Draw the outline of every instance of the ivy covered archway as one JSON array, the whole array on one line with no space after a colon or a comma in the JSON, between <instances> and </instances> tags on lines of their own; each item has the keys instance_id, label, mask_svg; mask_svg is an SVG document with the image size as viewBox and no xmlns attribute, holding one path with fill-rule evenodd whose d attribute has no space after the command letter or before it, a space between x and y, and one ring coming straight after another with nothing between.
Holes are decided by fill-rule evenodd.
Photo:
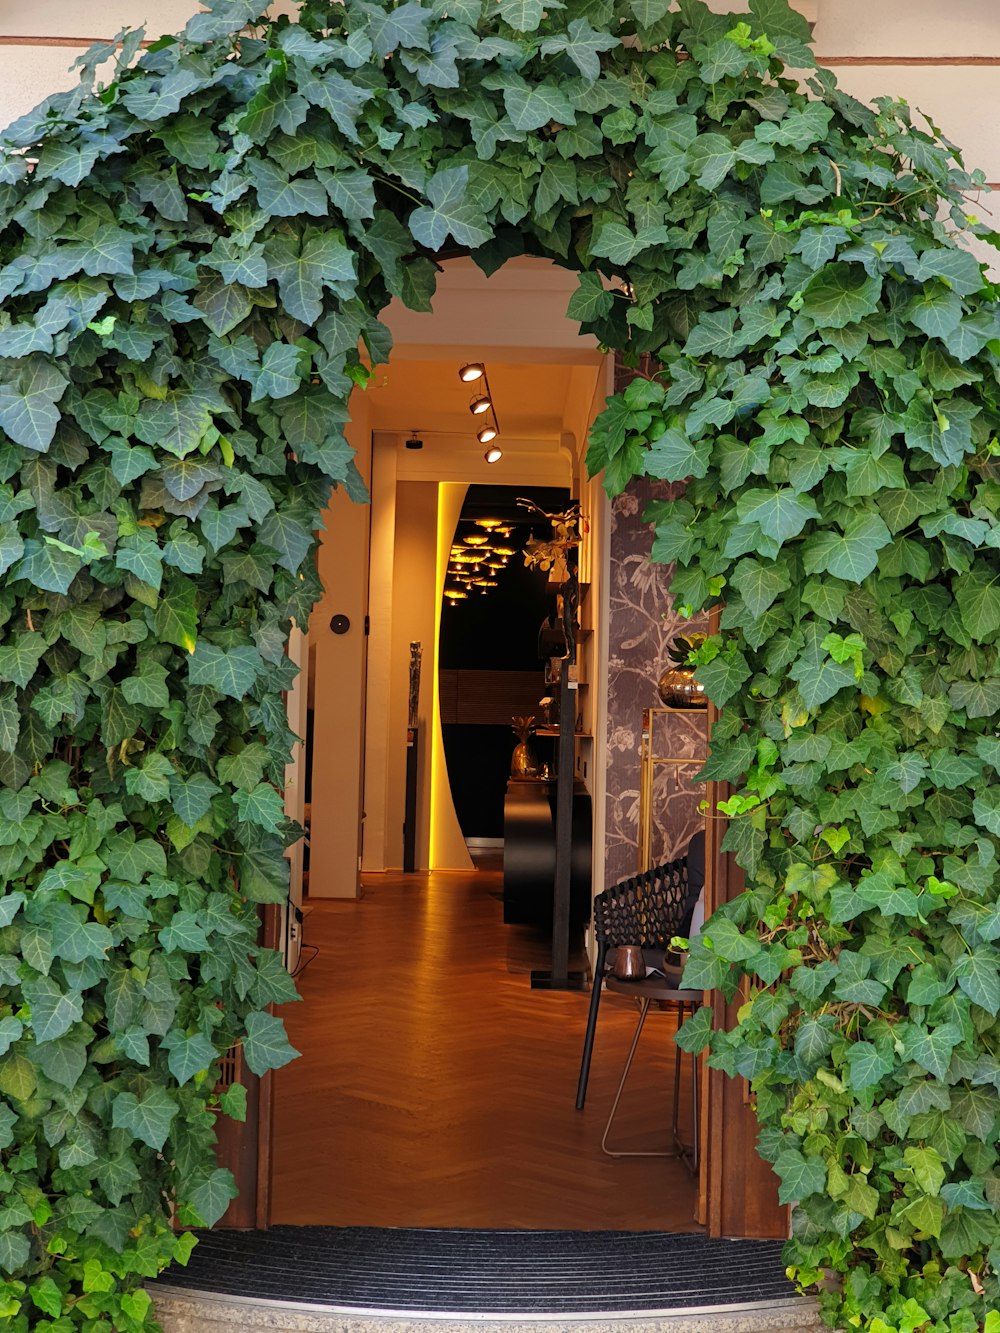
<instances>
[{"instance_id":1,"label":"ivy covered archway","mask_svg":"<svg viewBox=\"0 0 1000 1333\"><path fill-rule=\"evenodd\" d=\"M213 1157L216 1061L237 1040L257 1074L293 1057L271 1004L291 996L278 956L256 945L256 905L284 899L291 827L282 811L288 625L305 621L318 592L313 538L332 483L365 498L342 433L349 394L390 351L378 314L392 296L426 310L443 247L467 249L488 272L524 249L579 271L570 313L609 346L657 367L610 402L594 433L590 458L616 492L638 473L688 483L683 499L657 506L654 558L678 562L674 595L692 610L721 605L721 630L700 652L701 677L723 712L708 771L735 784L729 841L751 885L693 944L688 984L749 989L737 1033L710 1033L705 1009L681 1038L753 1085L765 1153L797 1207L789 1257L803 1283L839 1271L843 1285L825 1298L831 1320L871 1329L998 1330L999 913L997 908L1000 537L996 467L998 307L975 259L957 242L977 179L898 102L865 109L814 69L806 96L782 67L811 68L807 25L780 0L752 0L749 16L717 16L696 0L576 0L544 10L541 0L305 1L298 23L261 21L262 0L216 0L178 37L155 42L136 64L137 34L88 55L80 90L55 96L3 135L0 174L0 1264L0 1313L9 1328L129 1332L152 1320L140 1282L191 1249L169 1222L213 1223L233 1191ZM94 68L117 58L113 83L91 89ZM239 1087L217 1109L241 1115Z\"/></svg>"}]
</instances>

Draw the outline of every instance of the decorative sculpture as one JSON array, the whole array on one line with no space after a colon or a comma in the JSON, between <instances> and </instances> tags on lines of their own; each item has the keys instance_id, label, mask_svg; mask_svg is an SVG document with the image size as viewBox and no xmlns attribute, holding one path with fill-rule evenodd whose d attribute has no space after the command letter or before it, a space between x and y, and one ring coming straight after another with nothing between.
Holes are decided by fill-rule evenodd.
<instances>
[{"instance_id":1,"label":"decorative sculpture","mask_svg":"<svg viewBox=\"0 0 1000 1333\"><path fill-rule=\"evenodd\" d=\"M513 751L511 763L511 778L535 778L538 773L538 763L529 746L529 738L535 729L535 720L533 716L516 716L512 718L512 727L520 741Z\"/></svg>"},{"instance_id":2,"label":"decorative sculpture","mask_svg":"<svg viewBox=\"0 0 1000 1333\"><path fill-rule=\"evenodd\" d=\"M582 539L582 531L586 530L586 520L581 516L579 503L575 502L562 512L548 513L530 499L518 498L517 504L546 518L552 524L552 537L545 542L530 536L523 553L526 567L536 566L545 571L550 571L550 581L564 581L570 574L568 560L569 554L579 546Z\"/></svg>"},{"instance_id":3,"label":"decorative sculpture","mask_svg":"<svg viewBox=\"0 0 1000 1333\"><path fill-rule=\"evenodd\" d=\"M408 724L409 729L417 728L418 713L422 647L420 642L410 642L409 683Z\"/></svg>"}]
</instances>

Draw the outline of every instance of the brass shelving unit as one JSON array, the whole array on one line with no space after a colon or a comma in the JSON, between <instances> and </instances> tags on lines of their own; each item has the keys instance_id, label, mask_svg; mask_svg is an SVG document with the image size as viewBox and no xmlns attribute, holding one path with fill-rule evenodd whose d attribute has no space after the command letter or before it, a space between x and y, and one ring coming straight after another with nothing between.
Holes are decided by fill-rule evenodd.
<instances>
[{"instance_id":1,"label":"brass shelving unit","mask_svg":"<svg viewBox=\"0 0 1000 1333\"><path fill-rule=\"evenodd\" d=\"M637 872L642 872L652 867L653 801L653 786L656 767L671 766L677 768L701 766L705 759L694 756L659 755L655 752L654 735L655 717L659 715L672 714L698 715L705 720L707 747L707 708L678 708L664 706L643 709L640 748L640 791L638 833L638 857Z\"/></svg>"}]
</instances>

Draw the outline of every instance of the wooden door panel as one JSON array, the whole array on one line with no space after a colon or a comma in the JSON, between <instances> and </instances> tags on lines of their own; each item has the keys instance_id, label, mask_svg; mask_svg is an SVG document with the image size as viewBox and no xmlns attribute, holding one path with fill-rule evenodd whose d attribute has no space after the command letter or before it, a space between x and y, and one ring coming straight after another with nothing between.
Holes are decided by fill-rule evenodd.
<instances>
[{"instance_id":1,"label":"wooden door panel","mask_svg":"<svg viewBox=\"0 0 1000 1333\"><path fill-rule=\"evenodd\" d=\"M247 1118L245 1122L234 1121L220 1112L217 1118L217 1158L219 1165L232 1170L239 1193L216 1225L223 1229L253 1229L257 1224L258 1201L257 1194L259 1118L261 1081L246 1068L241 1048L233 1047L224 1060L220 1087L239 1082L247 1088Z\"/></svg>"},{"instance_id":2,"label":"wooden door panel","mask_svg":"<svg viewBox=\"0 0 1000 1333\"><path fill-rule=\"evenodd\" d=\"M217 1224L220 1229L266 1228L270 1221L271 1146L272 1121L272 1076L257 1077L246 1067L241 1048L234 1048L224 1062L221 1083L241 1082L247 1089L247 1119L243 1123L234 1121L220 1113L217 1124L217 1157L219 1165L229 1168L233 1173L239 1193ZM278 948L282 913L277 905L267 905L261 911L260 943L265 947Z\"/></svg>"},{"instance_id":3,"label":"wooden door panel","mask_svg":"<svg viewBox=\"0 0 1000 1333\"><path fill-rule=\"evenodd\" d=\"M717 1069L706 1071L705 1123L706 1164L703 1179L704 1219L709 1235L720 1237L783 1238L788 1236L788 1208L778 1203L778 1182L770 1166L756 1152L757 1125L746 1080L732 1078ZM727 824L725 820L710 816L707 821L706 854L706 915L744 891L744 874L731 855L720 851ZM712 998L716 1026L733 1026L742 1000L738 994L728 1005L721 994L715 991ZM709 783L707 793L709 812L728 796L728 785Z\"/></svg>"}]
</instances>

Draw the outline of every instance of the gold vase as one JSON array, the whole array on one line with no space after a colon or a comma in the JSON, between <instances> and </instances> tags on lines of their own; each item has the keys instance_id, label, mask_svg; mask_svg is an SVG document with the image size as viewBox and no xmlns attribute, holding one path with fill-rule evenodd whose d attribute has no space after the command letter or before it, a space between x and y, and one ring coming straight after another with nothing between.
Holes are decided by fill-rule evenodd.
<instances>
[{"instance_id":1,"label":"gold vase","mask_svg":"<svg viewBox=\"0 0 1000 1333\"><path fill-rule=\"evenodd\" d=\"M660 676L657 687L659 696L664 705L674 708L686 708L697 709L707 707L707 698L704 692L704 687L696 680L692 669L683 667L671 667Z\"/></svg>"},{"instance_id":2,"label":"gold vase","mask_svg":"<svg viewBox=\"0 0 1000 1333\"><path fill-rule=\"evenodd\" d=\"M512 728L520 740L513 753L511 763L511 776L515 778L535 778L538 772L538 763L529 746L529 738L534 730L534 716L512 718Z\"/></svg>"},{"instance_id":3,"label":"gold vase","mask_svg":"<svg viewBox=\"0 0 1000 1333\"><path fill-rule=\"evenodd\" d=\"M538 770L537 761L525 739L515 747L512 757L511 766L511 777L530 778L537 776Z\"/></svg>"}]
</instances>

